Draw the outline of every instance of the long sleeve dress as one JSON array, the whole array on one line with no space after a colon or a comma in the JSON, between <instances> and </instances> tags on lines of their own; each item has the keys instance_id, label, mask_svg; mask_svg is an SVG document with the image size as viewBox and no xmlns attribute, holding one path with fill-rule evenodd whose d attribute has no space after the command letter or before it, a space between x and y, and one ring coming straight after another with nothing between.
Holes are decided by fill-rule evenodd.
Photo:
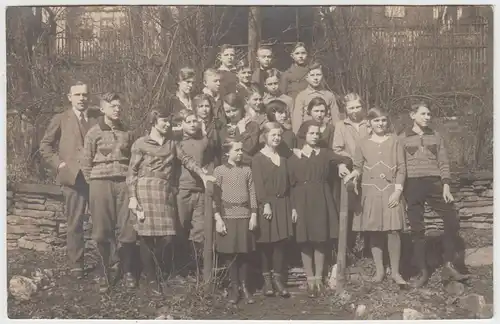
<instances>
[{"instance_id":1,"label":"long sleeve dress","mask_svg":"<svg viewBox=\"0 0 500 324\"><path fill-rule=\"evenodd\" d=\"M338 213L334 202L330 185L328 183L328 177L332 164L337 164L344 163L349 166L353 163L350 158L341 156L336 154L330 149L319 149L319 153L315 153L314 149L309 157L303 154L300 158L294 155L290 159L290 180L293 188L291 197L298 215L295 237L298 243L311 242L325 242L330 239L338 237Z\"/></svg>"},{"instance_id":2,"label":"long sleeve dress","mask_svg":"<svg viewBox=\"0 0 500 324\"><path fill-rule=\"evenodd\" d=\"M132 145L130 162L127 179L129 197L136 197L144 212L145 218L144 222L136 223L135 228L139 235L144 236L155 236L176 235L175 222L175 196L173 192L176 181L177 170L178 165L176 160L179 159L184 166L188 169L197 172L201 171L199 165L179 147L176 141L168 139L161 145L148 135L140 138Z\"/></svg>"},{"instance_id":3,"label":"long sleeve dress","mask_svg":"<svg viewBox=\"0 0 500 324\"><path fill-rule=\"evenodd\" d=\"M398 206L391 208L388 207L389 197L395 190L396 185L403 186L406 175L406 169L404 155L404 150L396 135L392 135L381 143L375 142L369 138L362 139L356 149L354 157L354 169L359 171L362 175L361 180L361 210L355 213L353 221L353 231L382 231L399 230L403 229L405 224L404 213L404 207L401 202Z\"/></svg>"},{"instance_id":4,"label":"long sleeve dress","mask_svg":"<svg viewBox=\"0 0 500 324\"><path fill-rule=\"evenodd\" d=\"M291 221L292 210L290 198L290 183L289 178L288 163L286 157L280 157L280 166L276 165L270 158L261 152L259 152L253 157L252 164L252 171L259 209L258 220L257 243L268 243L277 242L291 237L293 234L292 219ZM272 218L269 220L265 219L263 215L264 205L269 203L272 211Z\"/></svg>"},{"instance_id":5,"label":"long sleeve dress","mask_svg":"<svg viewBox=\"0 0 500 324\"><path fill-rule=\"evenodd\" d=\"M214 200L215 204L215 210L219 212L226 226L227 231L226 235L217 234L215 238L217 252L224 253L247 253L255 250L255 235L249 229L249 222L252 212L257 212L257 203L255 189L252 174L250 167L243 165L236 166L227 163L217 167L214 171L214 175L216 179Z\"/></svg>"}]
</instances>

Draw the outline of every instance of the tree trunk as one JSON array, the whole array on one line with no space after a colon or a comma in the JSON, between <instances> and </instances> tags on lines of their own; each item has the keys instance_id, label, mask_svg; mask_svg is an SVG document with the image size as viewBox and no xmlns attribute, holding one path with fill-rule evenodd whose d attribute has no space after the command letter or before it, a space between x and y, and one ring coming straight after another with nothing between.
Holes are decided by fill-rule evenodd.
<instances>
[{"instance_id":1,"label":"tree trunk","mask_svg":"<svg viewBox=\"0 0 500 324\"><path fill-rule=\"evenodd\" d=\"M258 48L259 44L261 40L261 7L250 7L249 11L248 22L248 57L249 63L251 68L254 69L256 65L256 52Z\"/></svg>"}]
</instances>

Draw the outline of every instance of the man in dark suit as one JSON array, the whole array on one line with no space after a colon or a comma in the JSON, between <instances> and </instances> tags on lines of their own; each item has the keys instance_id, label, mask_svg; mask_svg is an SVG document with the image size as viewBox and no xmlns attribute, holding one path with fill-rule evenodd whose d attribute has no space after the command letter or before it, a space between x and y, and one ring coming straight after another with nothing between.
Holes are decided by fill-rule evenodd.
<instances>
[{"instance_id":1,"label":"man in dark suit","mask_svg":"<svg viewBox=\"0 0 500 324\"><path fill-rule=\"evenodd\" d=\"M67 252L72 274L79 279L84 276L84 233L83 229L84 217L88 201L89 189L81 171L80 161L82 153L85 135L90 128L97 123L97 118L90 116L88 107L89 99L88 85L77 81L70 89L68 97L72 107L54 116L47 128L40 145L41 156L56 170L56 182L62 186L62 190L65 201L65 214L67 218Z\"/></svg>"}]
</instances>

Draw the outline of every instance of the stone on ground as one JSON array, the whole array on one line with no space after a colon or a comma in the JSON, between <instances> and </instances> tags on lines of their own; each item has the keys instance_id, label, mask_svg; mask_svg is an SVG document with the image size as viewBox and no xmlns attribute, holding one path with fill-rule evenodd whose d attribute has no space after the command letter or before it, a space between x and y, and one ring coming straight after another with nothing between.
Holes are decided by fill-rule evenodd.
<instances>
[{"instance_id":1,"label":"stone on ground","mask_svg":"<svg viewBox=\"0 0 500 324\"><path fill-rule=\"evenodd\" d=\"M38 288L34 281L32 279L22 276L15 275L11 279L9 283L9 291L14 298L21 301L26 301L30 300L33 295L37 292Z\"/></svg>"},{"instance_id":2,"label":"stone on ground","mask_svg":"<svg viewBox=\"0 0 500 324\"><path fill-rule=\"evenodd\" d=\"M445 287L446 292L450 295L456 296L460 296L464 294L465 290L465 286L463 283L455 281L450 281Z\"/></svg>"},{"instance_id":3,"label":"stone on ground","mask_svg":"<svg viewBox=\"0 0 500 324\"><path fill-rule=\"evenodd\" d=\"M423 314L413 309L409 308L405 308L403 311L403 320L420 320L424 319L424 318Z\"/></svg>"},{"instance_id":4,"label":"stone on ground","mask_svg":"<svg viewBox=\"0 0 500 324\"><path fill-rule=\"evenodd\" d=\"M355 319L362 319L366 316L367 312L367 308L366 305L361 304L357 306L355 314Z\"/></svg>"},{"instance_id":5,"label":"stone on ground","mask_svg":"<svg viewBox=\"0 0 500 324\"><path fill-rule=\"evenodd\" d=\"M477 294L474 293L461 297L458 302L459 307L460 307L469 311L472 313L477 314L481 314L486 305L485 299L484 296Z\"/></svg>"},{"instance_id":6,"label":"stone on ground","mask_svg":"<svg viewBox=\"0 0 500 324\"><path fill-rule=\"evenodd\" d=\"M476 248L470 248L465 250L465 265L473 267L478 267L488 265L493 265L493 246L486 246L488 247Z\"/></svg>"}]
</instances>

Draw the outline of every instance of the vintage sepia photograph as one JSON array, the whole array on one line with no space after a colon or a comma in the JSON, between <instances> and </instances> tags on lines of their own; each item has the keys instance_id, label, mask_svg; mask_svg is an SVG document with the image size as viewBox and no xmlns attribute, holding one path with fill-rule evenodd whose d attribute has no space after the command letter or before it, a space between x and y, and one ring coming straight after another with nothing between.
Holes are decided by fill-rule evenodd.
<instances>
[{"instance_id":1,"label":"vintage sepia photograph","mask_svg":"<svg viewBox=\"0 0 500 324\"><path fill-rule=\"evenodd\" d=\"M69 6L7 6L6 12L6 258L7 317L13 319L238 320L410 320L490 319L494 316L493 285L493 5L383 5L301 6L145 5Z\"/></svg>"}]
</instances>

